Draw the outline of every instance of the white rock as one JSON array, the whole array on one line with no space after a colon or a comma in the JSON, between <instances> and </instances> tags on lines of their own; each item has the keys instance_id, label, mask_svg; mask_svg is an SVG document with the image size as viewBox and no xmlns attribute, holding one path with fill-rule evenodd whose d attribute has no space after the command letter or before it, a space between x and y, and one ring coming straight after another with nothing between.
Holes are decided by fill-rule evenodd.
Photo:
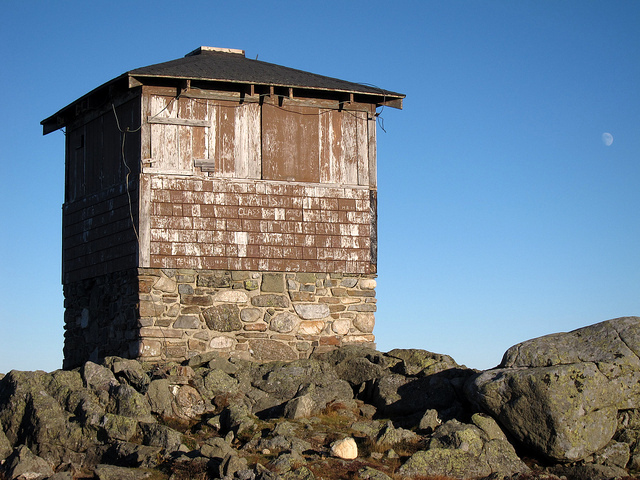
<instances>
[{"instance_id":1,"label":"white rock","mask_svg":"<svg viewBox=\"0 0 640 480\"><path fill-rule=\"evenodd\" d=\"M325 322L321 320L317 320L313 321L304 321L300 323L297 334L308 335L317 335L321 333L325 325Z\"/></svg>"},{"instance_id":2,"label":"white rock","mask_svg":"<svg viewBox=\"0 0 640 480\"><path fill-rule=\"evenodd\" d=\"M354 326L359 330L364 333L372 333L375 325L375 317L373 313L359 313L354 321Z\"/></svg>"},{"instance_id":3,"label":"white rock","mask_svg":"<svg viewBox=\"0 0 640 480\"><path fill-rule=\"evenodd\" d=\"M219 336L211 339L210 344L210 348L217 349L225 348L229 348L233 346L234 342L232 338L224 336Z\"/></svg>"},{"instance_id":4,"label":"white rock","mask_svg":"<svg viewBox=\"0 0 640 480\"><path fill-rule=\"evenodd\" d=\"M172 293L176 291L177 285L176 281L171 279L167 277L162 276L154 283L153 288L161 291L167 293Z\"/></svg>"},{"instance_id":5,"label":"white rock","mask_svg":"<svg viewBox=\"0 0 640 480\"><path fill-rule=\"evenodd\" d=\"M355 459L358 455L358 451L356 443L354 439L350 437L334 442L331 446L331 454L337 458L346 459Z\"/></svg>"},{"instance_id":6,"label":"white rock","mask_svg":"<svg viewBox=\"0 0 640 480\"><path fill-rule=\"evenodd\" d=\"M336 334L341 335L345 335L349 332L351 323L349 320L341 319L339 320L335 320L332 325L332 329Z\"/></svg>"},{"instance_id":7,"label":"white rock","mask_svg":"<svg viewBox=\"0 0 640 480\"><path fill-rule=\"evenodd\" d=\"M377 284L376 280L363 278L364 279L360 279L359 284L360 288L363 290L372 290L376 288Z\"/></svg>"},{"instance_id":8,"label":"white rock","mask_svg":"<svg viewBox=\"0 0 640 480\"><path fill-rule=\"evenodd\" d=\"M212 299L214 302L233 303L245 303L249 300L247 294L241 291L235 290L224 290L215 294Z\"/></svg>"}]
</instances>

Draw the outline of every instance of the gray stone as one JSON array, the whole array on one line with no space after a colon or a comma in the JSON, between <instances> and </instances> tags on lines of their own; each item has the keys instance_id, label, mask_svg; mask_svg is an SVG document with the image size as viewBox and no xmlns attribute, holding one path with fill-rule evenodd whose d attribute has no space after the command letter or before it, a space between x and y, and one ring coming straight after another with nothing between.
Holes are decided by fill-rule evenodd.
<instances>
[{"instance_id":1,"label":"gray stone","mask_svg":"<svg viewBox=\"0 0 640 480\"><path fill-rule=\"evenodd\" d=\"M265 292L282 293L284 292L284 275L280 273L263 273L262 278L261 291Z\"/></svg>"},{"instance_id":2,"label":"gray stone","mask_svg":"<svg viewBox=\"0 0 640 480\"><path fill-rule=\"evenodd\" d=\"M204 352L193 356L188 359L187 365L193 368L199 367L203 365L207 364L211 361L219 357L218 352ZM208 368L213 368L212 366Z\"/></svg>"},{"instance_id":3,"label":"gray stone","mask_svg":"<svg viewBox=\"0 0 640 480\"><path fill-rule=\"evenodd\" d=\"M235 305L228 305L224 304L211 307L202 312L209 329L221 332L230 332L240 330L242 329L242 324L239 317L239 308Z\"/></svg>"},{"instance_id":4,"label":"gray stone","mask_svg":"<svg viewBox=\"0 0 640 480\"><path fill-rule=\"evenodd\" d=\"M3 380L0 389L0 419L7 439L14 445L23 444L31 446L34 454L52 463L59 463L67 459L69 451L83 451L95 438L95 434L84 432L79 424L71 419L74 415L64 410L53 394L61 399L67 399L69 404L75 407L75 402L55 380L55 376L41 372L20 372L15 370L8 373ZM92 394L80 386L79 388L90 396Z\"/></svg>"},{"instance_id":5,"label":"gray stone","mask_svg":"<svg viewBox=\"0 0 640 480\"><path fill-rule=\"evenodd\" d=\"M62 471L56 473L47 479L48 480L74 480L73 475L71 472L67 471Z\"/></svg>"},{"instance_id":6,"label":"gray stone","mask_svg":"<svg viewBox=\"0 0 640 480\"><path fill-rule=\"evenodd\" d=\"M362 278L359 282L359 287L363 290L372 290L376 288L377 284L376 280L372 279Z\"/></svg>"},{"instance_id":7,"label":"gray stone","mask_svg":"<svg viewBox=\"0 0 640 480\"><path fill-rule=\"evenodd\" d=\"M276 459L272 460L269 464L270 469L274 472L282 475L290 471L297 466L306 463L306 460L300 454L293 452L295 453L281 453Z\"/></svg>"},{"instance_id":8,"label":"gray stone","mask_svg":"<svg viewBox=\"0 0 640 480\"><path fill-rule=\"evenodd\" d=\"M308 292L312 293L316 292L316 285L312 284L301 284L299 290L302 292Z\"/></svg>"},{"instance_id":9,"label":"gray stone","mask_svg":"<svg viewBox=\"0 0 640 480\"><path fill-rule=\"evenodd\" d=\"M223 438L219 437L212 437L207 439L200 449L201 453L205 456L211 458L217 458L222 459L234 451L230 444L226 442Z\"/></svg>"},{"instance_id":10,"label":"gray stone","mask_svg":"<svg viewBox=\"0 0 640 480\"><path fill-rule=\"evenodd\" d=\"M618 467L593 464L583 464L581 465L558 465L550 467L549 471L554 474L568 480L608 480L625 478L629 478L628 474L625 470Z\"/></svg>"},{"instance_id":11,"label":"gray stone","mask_svg":"<svg viewBox=\"0 0 640 480\"><path fill-rule=\"evenodd\" d=\"M198 419L205 411L205 402L197 389L189 385L181 385L172 387L172 393L174 397L173 409L176 417L186 419Z\"/></svg>"},{"instance_id":12,"label":"gray stone","mask_svg":"<svg viewBox=\"0 0 640 480\"><path fill-rule=\"evenodd\" d=\"M321 319L326 317L330 315L330 310L328 304L295 304L294 308L297 314L303 319L308 320Z\"/></svg>"},{"instance_id":13,"label":"gray stone","mask_svg":"<svg viewBox=\"0 0 640 480\"><path fill-rule=\"evenodd\" d=\"M375 304L362 304L358 305L352 305L348 307L348 311L365 312L374 312L378 309L377 308Z\"/></svg>"},{"instance_id":14,"label":"gray stone","mask_svg":"<svg viewBox=\"0 0 640 480\"><path fill-rule=\"evenodd\" d=\"M255 308L245 308L241 310L240 317L243 322L249 323L253 323L263 318L263 313L261 309Z\"/></svg>"},{"instance_id":15,"label":"gray stone","mask_svg":"<svg viewBox=\"0 0 640 480\"><path fill-rule=\"evenodd\" d=\"M429 449L425 451L419 451L410 457L408 461L399 469L398 474L405 476L443 476L461 479L486 477L492 474L497 474L501 476L510 476L516 473L528 472L529 468L518 458L512 446L504 440L491 440L478 427L461 423L455 420L450 420L437 429L429 444Z\"/></svg>"},{"instance_id":16,"label":"gray stone","mask_svg":"<svg viewBox=\"0 0 640 480\"><path fill-rule=\"evenodd\" d=\"M250 354L258 361L263 361L294 360L298 358L298 354L289 346L279 341L267 339L253 339L249 341Z\"/></svg>"},{"instance_id":17,"label":"gray stone","mask_svg":"<svg viewBox=\"0 0 640 480\"><path fill-rule=\"evenodd\" d=\"M173 324L173 328L180 329L195 329L199 328L200 324L200 318L196 315L180 315Z\"/></svg>"},{"instance_id":18,"label":"gray stone","mask_svg":"<svg viewBox=\"0 0 640 480\"><path fill-rule=\"evenodd\" d=\"M220 394L233 393L238 389L238 381L230 376L222 370L214 369L216 370L211 370L204 376L204 384L207 394L213 397Z\"/></svg>"},{"instance_id":19,"label":"gray stone","mask_svg":"<svg viewBox=\"0 0 640 480\"><path fill-rule=\"evenodd\" d=\"M270 323L269 328L280 333L288 333L294 330L300 321L298 316L290 312L282 312L271 319Z\"/></svg>"},{"instance_id":20,"label":"gray stone","mask_svg":"<svg viewBox=\"0 0 640 480\"><path fill-rule=\"evenodd\" d=\"M141 393L145 393L151 380L140 363L137 360L123 359L115 357L111 363L111 368L118 380L123 380Z\"/></svg>"},{"instance_id":21,"label":"gray stone","mask_svg":"<svg viewBox=\"0 0 640 480\"><path fill-rule=\"evenodd\" d=\"M284 411L284 417L290 419L295 419L309 417L315 412L315 403L310 395L307 394L293 399L287 402Z\"/></svg>"},{"instance_id":22,"label":"gray stone","mask_svg":"<svg viewBox=\"0 0 640 480\"><path fill-rule=\"evenodd\" d=\"M318 278L316 274L312 273L297 273L296 275L296 279L299 283L304 284L313 284L315 285L317 278Z\"/></svg>"},{"instance_id":23,"label":"gray stone","mask_svg":"<svg viewBox=\"0 0 640 480\"><path fill-rule=\"evenodd\" d=\"M382 428L376 441L380 445L392 446L403 441L412 442L416 441L419 437L417 434L409 430L401 428L395 428L392 422L388 421L384 427Z\"/></svg>"},{"instance_id":24,"label":"gray stone","mask_svg":"<svg viewBox=\"0 0 640 480\"><path fill-rule=\"evenodd\" d=\"M36 455L26 446L22 445L15 450L8 458L4 467L6 473L9 479L19 479L40 480L50 477L54 473L51 465L42 458Z\"/></svg>"},{"instance_id":25,"label":"gray stone","mask_svg":"<svg viewBox=\"0 0 640 480\"><path fill-rule=\"evenodd\" d=\"M630 459L631 454L630 450L630 446L626 443L612 441L612 442L599 451L594 456L594 463L622 468L626 467Z\"/></svg>"},{"instance_id":26,"label":"gray stone","mask_svg":"<svg viewBox=\"0 0 640 480\"><path fill-rule=\"evenodd\" d=\"M5 434L0 422L0 463L5 459L12 453L13 449L11 444Z\"/></svg>"},{"instance_id":27,"label":"gray stone","mask_svg":"<svg viewBox=\"0 0 640 480\"><path fill-rule=\"evenodd\" d=\"M358 282L358 278L354 277L346 277L345 279L344 277L340 283L340 286L348 288L354 288Z\"/></svg>"},{"instance_id":28,"label":"gray stone","mask_svg":"<svg viewBox=\"0 0 640 480\"><path fill-rule=\"evenodd\" d=\"M122 384L112 389L111 394L110 403L112 411L118 415L134 418L140 421L154 422L154 420L151 414L151 407L148 398L142 395L131 386L126 384Z\"/></svg>"},{"instance_id":29,"label":"gray stone","mask_svg":"<svg viewBox=\"0 0 640 480\"><path fill-rule=\"evenodd\" d=\"M618 409L636 408L640 403L640 360L637 355L640 351L640 317L623 317L583 328L564 334L555 334L528 341L510 348L505 354L500 368L481 373L468 382L465 389L469 398L492 415L520 442L555 460L567 462L581 460L606 446L616 431Z\"/></svg>"},{"instance_id":30,"label":"gray stone","mask_svg":"<svg viewBox=\"0 0 640 480\"><path fill-rule=\"evenodd\" d=\"M129 441L136 435L138 423L136 419L119 415L107 413L103 417L100 426L104 432L109 441Z\"/></svg>"},{"instance_id":31,"label":"gray stone","mask_svg":"<svg viewBox=\"0 0 640 480\"><path fill-rule=\"evenodd\" d=\"M152 381L151 380L147 393L147 397L152 412L158 415L165 417L173 416L173 409L172 405L173 401L173 396L171 392L171 383L166 379L157 379Z\"/></svg>"},{"instance_id":32,"label":"gray stone","mask_svg":"<svg viewBox=\"0 0 640 480\"><path fill-rule=\"evenodd\" d=\"M100 464L95 467L94 474L97 480L136 480L150 477L152 473L139 470L141 469L123 467L104 464Z\"/></svg>"},{"instance_id":33,"label":"gray stone","mask_svg":"<svg viewBox=\"0 0 640 480\"><path fill-rule=\"evenodd\" d=\"M394 370L404 375L418 375L425 376L460 367L450 356L435 353L419 349L394 349L387 353L388 356L400 359L401 363L396 366Z\"/></svg>"},{"instance_id":34,"label":"gray stone","mask_svg":"<svg viewBox=\"0 0 640 480\"><path fill-rule=\"evenodd\" d=\"M201 287L220 288L231 287L231 273L227 271L219 271L205 274L203 273L198 274L197 282L197 286Z\"/></svg>"},{"instance_id":35,"label":"gray stone","mask_svg":"<svg viewBox=\"0 0 640 480\"><path fill-rule=\"evenodd\" d=\"M262 307L287 308L289 305L289 301L287 297L282 295L272 294L265 294L261 295L258 295L252 298L251 302L253 306Z\"/></svg>"},{"instance_id":36,"label":"gray stone","mask_svg":"<svg viewBox=\"0 0 640 480\"><path fill-rule=\"evenodd\" d=\"M140 425L143 437L143 444L149 446L161 447L166 453L170 453L179 450L182 443L182 435L179 431L174 430L167 426L156 423L149 423L141 422Z\"/></svg>"},{"instance_id":37,"label":"gray stone","mask_svg":"<svg viewBox=\"0 0 640 480\"><path fill-rule=\"evenodd\" d=\"M358 478L365 480L392 480L392 478L380 471L371 467L367 466L362 468L358 471Z\"/></svg>"},{"instance_id":38,"label":"gray stone","mask_svg":"<svg viewBox=\"0 0 640 480\"><path fill-rule=\"evenodd\" d=\"M156 466L161 458L162 447L153 446L147 446L129 442L118 442L111 445L106 455L111 460L110 463L126 467L147 467L152 468Z\"/></svg>"},{"instance_id":39,"label":"gray stone","mask_svg":"<svg viewBox=\"0 0 640 480\"><path fill-rule=\"evenodd\" d=\"M179 284L178 287L178 293L180 294L191 295L195 292L192 286L188 284Z\"/></svg>"},{"instance_id":40,"label":"gray stone","mask_svg":"<svg viewBox=\"0 0 640 480\"><path fill-rule=\"evenodd\" d=\"M348 382L353 386L358 386L365 382L379 378L383 375L384 369L380 365L372 363L369 359L362 357L352 357L344 360L335 366L337 374L340 378Z\"/></svg>"},{"instance_id":41,"label":"gray stone","mask_svg":"<svg viewBox=\"0 0 640 480\"><path fill-rule=\"evenodd\" d=\"M119 384L111 370L102 366L89 361L85 363L81 370L82 377L85 387L90 388L96 391L103 391L108 392L113 387L117 386Z\"/></svg>"}]
</instances>

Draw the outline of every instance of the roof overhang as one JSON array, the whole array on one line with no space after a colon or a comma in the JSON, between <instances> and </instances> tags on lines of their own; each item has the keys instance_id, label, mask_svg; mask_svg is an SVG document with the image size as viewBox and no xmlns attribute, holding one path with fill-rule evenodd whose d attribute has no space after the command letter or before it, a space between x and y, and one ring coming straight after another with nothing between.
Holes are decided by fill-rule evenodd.
<instances>
[{"instance_id":1,"label":"roof overhang","mask_svg":"<svg viewBox=\"0 0 640 480\"><path fill-rule=\"evenodd\" d=\"M238 62L245 71L235 78L223 77L217 79L215 74L209 74L205 77L200 75L161 74L167 71L159 68L173 67L170 72L176 72L179 67L172 66L178 61L173 61L133 70L119 76L94 89L42 121L44 135L64 127L87 111L100 108L109 103L117 96L142 86L163 86L176 88L176 95L191 89L203 91L220 90L242 95L275 95L290 98L300 98L330 100L341 107L346 104L354 103L397 108L402 109L405 95L381 89L370 85L358 84L321 76L269 63L245 59L243 50L215 49L211 47L201 47L184 57L196 57L200 54L215 51L217 55L231 55L235 66ZM302 75L302 83L263 81L256 80L250 69L257 66L271 74L274 69L277 73L282 72L284 78L289 71L294 75ZM318 87L316 83L306 82L307 78L326 82L324 87Z\"/></svg>"}]
</instances>

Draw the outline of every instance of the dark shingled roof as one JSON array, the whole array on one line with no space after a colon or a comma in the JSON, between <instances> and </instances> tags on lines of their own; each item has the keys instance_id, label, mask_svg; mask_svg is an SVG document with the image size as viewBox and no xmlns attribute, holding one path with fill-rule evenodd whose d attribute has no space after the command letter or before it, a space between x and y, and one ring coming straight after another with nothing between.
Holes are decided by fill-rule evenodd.
<instances>
[{"instance_id":1,"label":"dark shingled roof","mask_svg":"<svg viewBox=\"0 0 640 480\"><path fill-rule=\"evenodd\" d=\"M333 78L257 60L246 58L243 53L230 53L205 47L201 47L185 57L129 71L128 74L135 77L157 77L223 81L241 83L293 87L390 96L403 99L404 95L374 87Z\"/></svg>"},{"instance_id":2,"label":"dark shingled roof","mask_svg":"<svg viewBox=\"0 0 640 480\"><path fill-rule=\"evenodd\" d=\"M123 90L142 84L156 84L161 81L165 85L186 81L221 83L297 89L302 91L304 96L324 98L322 92L329 92L332 96L355 95L358 102L402 108L402 100L406 95L367 85L350 82L261 61L246 58L243 50L224 49L209 47L201 47L182 58L135 69L127 72L96 88L41 122L45 135L66 125L77 116L78 106L82 109L91 108L94 100L99 104L104 103L104 97L111 95L112 90Z\"/></svg>"}]
</instances>

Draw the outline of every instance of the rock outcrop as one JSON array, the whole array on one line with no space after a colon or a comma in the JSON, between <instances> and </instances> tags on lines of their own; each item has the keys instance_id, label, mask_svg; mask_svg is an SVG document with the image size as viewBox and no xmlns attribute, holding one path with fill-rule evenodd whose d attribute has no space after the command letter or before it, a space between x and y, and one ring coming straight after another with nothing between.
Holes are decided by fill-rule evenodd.
<instances>
[{"instance_id":1,"label":"rock outcrop","mask_svg":"<svg viewBox=\"0 0 640 480\"><path fill-rule=\"evenodd\" d=\"M100 364L89 362L74 370L48 373L11 371L0 380L0 478L70 480L75 478L118 479L150 477L156 479L218 478L244 480L309 479L379 479L425 477L496 480L610 478L621 477L640 468L640 429L639 386L640 318L629 316L571 332L539 338L510 348L499 368L480 373L457 364L451 357L415 349L382 352L356 345L290 362L257 363L219 358L215 353L198 355L181 364L152 365L110 356Z\"/></svg>"},{"instance_id":2,"label":"rock outcrop","mask_svg":"<svg viewBox=\"0 0 640 480\"><path fill-rule=\"evenodd\" d=\"M617 433L619 412L640 408L640 317L625 317L604 322L567 333L550 335L518 344L508 350L498 368L481 373L468 383L466 390L470 398L483 409L493 415L512 436L524 445L555 461L570 462L583 460L607 446Z\"/></svg>"}]
</instances>

